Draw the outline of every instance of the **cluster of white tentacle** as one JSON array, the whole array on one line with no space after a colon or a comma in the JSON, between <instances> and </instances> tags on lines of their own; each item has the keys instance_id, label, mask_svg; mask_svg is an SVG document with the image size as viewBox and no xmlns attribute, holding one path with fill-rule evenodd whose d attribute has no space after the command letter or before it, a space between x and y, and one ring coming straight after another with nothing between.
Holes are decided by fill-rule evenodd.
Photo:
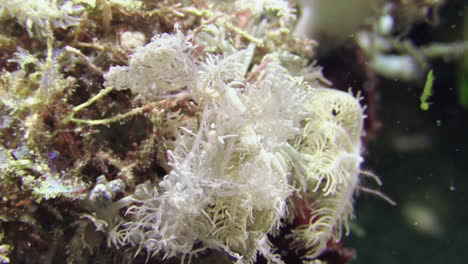
<instances>
[{"instance_id":1,"label":"cluster of white tentacle","mask_svg":"<svg viewBox=\"0 0 468 264\"><path fill-rule=\"evenodd\" d=\"M195 128L175 127L173 147L168 153L170 171L157 186L146 185L145 195L140 195L136 204L129 209L129 221L121 224L112 237L117 245L131 244L152 254L162 254L166 257L180 255L191 256L206 248L220 249L242 262L253 262L258 252L276 263L281 259L273 254L267 235L277 233L281 225L293 219L294 211L290 206L294 197L302 197L310 207L310 222L292 230L294 248L308 250L307 257L313 259L323 250L329 239L339 240L342 230L352 213L352 196L358 182L363 114L358 99L347 93L325 88L313 88L300 77L295 77L282 66L277 54L270 54L264 57L265 64L254 81L247 80L247 73L254 47L221 55L208 54L202 59L192 57L194 49L181 33L157 36L147 45L137 50L130 60L129 66L114 67L105 75L106 83L120 90L127 88L147 102L174 95L187 96L196 103L199 109Z\"/></svg>"}]
</instances>

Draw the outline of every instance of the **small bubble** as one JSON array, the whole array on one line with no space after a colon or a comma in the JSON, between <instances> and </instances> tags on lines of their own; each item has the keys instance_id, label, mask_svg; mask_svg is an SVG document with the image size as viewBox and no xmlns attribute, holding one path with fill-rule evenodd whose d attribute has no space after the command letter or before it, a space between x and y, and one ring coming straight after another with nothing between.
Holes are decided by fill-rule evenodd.
<instances>
[{"instance_id":1,"label":"small bubble","mask_svg":"<svg viewBox=\"0 0 468 264\"><path fill-rule=\"evenodd\" d=\"M451 185L449 188L449 190L453 192L454 191L456 190L455 186Z\"/></svg>"}]
</instances>

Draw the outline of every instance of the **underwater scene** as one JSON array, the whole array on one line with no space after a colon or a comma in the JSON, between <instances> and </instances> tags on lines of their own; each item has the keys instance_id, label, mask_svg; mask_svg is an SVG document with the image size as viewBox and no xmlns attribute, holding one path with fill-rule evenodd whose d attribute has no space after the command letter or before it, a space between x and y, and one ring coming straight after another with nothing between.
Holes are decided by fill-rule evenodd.
<instances>
[{"instance_id":1,"label":"underwater scene","mask_svg":"<svg viewBox=\"0 0 468 264\"><path fill-rule=\"evenodd\" d=\"M468 138L468 0L41 0L0 0L0 264L164 263L223 264L324 264L465 263L468 258Z\"/></svg>"}]
</instances>

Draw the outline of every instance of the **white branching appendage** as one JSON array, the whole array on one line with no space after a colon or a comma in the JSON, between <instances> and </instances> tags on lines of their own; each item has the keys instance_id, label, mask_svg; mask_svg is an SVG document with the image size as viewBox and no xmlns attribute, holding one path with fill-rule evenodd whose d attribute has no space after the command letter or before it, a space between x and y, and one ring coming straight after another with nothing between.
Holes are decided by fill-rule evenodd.
<instances>
[{"instance_id":1,"label":"white branching appendage","mask_svg":"<svg viewBox=\"0 0 468 264\"><path fill-rule=\"evenodd\" d=\"M247 81L247 71L254 49L252 45L247 49L219 55L208 54L202 59L192 57L194 49L181 33L155 36L150 44L138 49L131 58L129 65L111 68L105 76L107 85L113 85L116 90L129 89L144 100L151 101L182 93L196 103L198 108L196 128L174 127L175 140L169 143L173 147L168 153L170 171L158 185L146 189L145 195L135 196L135 204L127 212L128 221L115 228L110 241L118 246L129 244L145 251L151 255L160 254L165 257L181 256L190 257L207 248L222 250L239 262L251 264L259 253L273 263L280 263L281 259L276 255L267 235L277 235L280 225L290 219L292 213L286 209L293 196L300 196L310 202L311 215L309 224L297 227L292 233L294 248L309 249L307 257L311 259L321 252L330 238L339 240L342 228L352 214L352 197L358 181L363 114L358 100L349 94L324 88L312 88L300 78L290 75L273 54L265 56L260 74L252 81Z\"/></svg>"}]
</instances>

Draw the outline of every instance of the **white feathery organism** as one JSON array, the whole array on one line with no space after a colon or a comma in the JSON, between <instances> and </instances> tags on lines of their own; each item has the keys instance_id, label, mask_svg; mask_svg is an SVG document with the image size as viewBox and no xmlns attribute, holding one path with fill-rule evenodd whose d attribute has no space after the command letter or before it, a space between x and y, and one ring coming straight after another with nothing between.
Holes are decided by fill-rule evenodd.
<instances>
[{"instance_id":1,"label":"white feathery organism","mask_svg":"<svg viewBox=\"0 0 468 264\"><path fill-rule=\"evenodd\" d=\"M306 102L308 86L303 82L302 78L292 76L274 59L267 64L263 72L260 81L255 84L247 85L246 89L243 94L249 114L256 120L262 120L252 127L258 134L263 136L264 147L266 147L270 150L278 151L287 141L301 133L300 123L307 115L307 111L303 108Z\"/></svg>"},{"instance_id":2,"label":"white feathery organism","mask_svg":"<svg viewBox=\"0 0 468 264\"><path fill-rule=\"evenodd\" d=\"M167 94L185 88L190 89L196 81L195 76L198 69L190 53L193 47L180 31L174 34L160 34L153 37L152 41L146 45L137 49L135 53L131 55L129 62L129 66L113 66L103 77L106 79L105 86L112 86L118 90L130 89L139 96L147 100L152 100L157 99L160 94Z\"/></svg>"},{"instance_id":3,"label":"white feathery organism","mask_svg":"<svg viewBox=\"0 0 468 264\"><path fill-rule=\"evenodd\" d=\"M352 178L347 180L347 182L340 186L334 195L322 196L308 199L306 194L303 195L303 199L310 203L308 210L310 210L310 219L308 224L301 225L293 229L289 235L292 239L291 248L298 250L306 249L305 259L313 259L322 253L330 239L335 242L340 242L344 227L347 235L349 232L349 221L353 215L353 196L358 183L358 173L354 173Z\"/></svg>"},{"instance_id":4,"label":"white feathery organism","mask_svg":"<svg viewBox=\"0 0 468 264\"><path fill-rule=\"evenodd\" d=\"M305 258L312 259L319 255L325 248L328 240L340 241L343 227L349 232L348 222L352 215L353 207L353 195L359 183L360 165L362 161L361 152L361 140L364 116L358 99L347 93L328 89L317 89L312 91L307 106L311 116L306 120L303 130L303 134L295 140L295 149L288 147L286 151L295 168L295 183L301 192L310 213L309 218L309 223L293 229L291 236L293 240L292 247L296 249L308 249Z\"/></svg>"},{"instance_id":5,"label":"white feathery organism","mask_svg":"<svg viewBox=\"0 0 468 264\"><path fill-rule=\"evenodd\" d=\"M250 46L249 48L235 52L231 54L217 55L208 54L205 60L201 62L201 66L198 72L198 76L196 88L192 93L196 96L195 99L205 98L205 99L217 101L217 103L229 103L229 105L234 105L241 112L245 110L239 98L239 89L242 89L244 85L244 78L247 71L247 68L253 55L254 46ZM226 101L220 102L219 97L222 97L225 96Z\"/></svg>"},{"instance_id":6,"label":"white feathery organism","mask_svg":"<svg viewBox=\"0 0 468 264\"><path fill-rule=\"evenodd\" d=\"M170 171L153 191L148 191L128 210L129 221L117 227L110 239L119 245L130 244L153 255L161 253L166 257L191 256L206 248L221 249L241 262L252 263L259 252L272 261L279 262L268 241L267 234L276 234L282 219L291 218L286 205L296 193L308 198L317 220L294 230L292 234L295 248L311 248L307 257L314 256L322 250L328 238L339 239L342 227L352 213L352 196L358 182L363 114L358 100L349 94L328 89L311 88L301 78L291 76L272 53L265 57L262 72L254 82L246 82L246 75L254 47L227 54L215 55L209 54L202 60L192 58L193 48L184 35L178 32L172 35L166 34L157 36L147 45L138 49L131 58L129 66L112 67L105 76L106 83L119 90L128 88L135 94L146 100L157 100L182 89L198 106L197 126L191 128L175 127L173 147L168 153Z\"/></svg>"},{"instance_id":7,"label":"white feathery organism","mask_svg":"<svg viewBox=\"0 0 468 264\"><path fill-rule=\"evenodd\" d=\"M361 142L362 128L364 116L358 99L347 93L328 89L313 89L310 94L306 108L310 113L304 124L302 135L295 139L294 146L286 149L295 167L296 174L301 176L295 178L298 182L300 188L304 191L310 190L323 192L325 196L330 194L334 194L339 186L345 184L354 172L359 170L360 164L363 160L361 156Z\"/></svg>"}]
</instances>

